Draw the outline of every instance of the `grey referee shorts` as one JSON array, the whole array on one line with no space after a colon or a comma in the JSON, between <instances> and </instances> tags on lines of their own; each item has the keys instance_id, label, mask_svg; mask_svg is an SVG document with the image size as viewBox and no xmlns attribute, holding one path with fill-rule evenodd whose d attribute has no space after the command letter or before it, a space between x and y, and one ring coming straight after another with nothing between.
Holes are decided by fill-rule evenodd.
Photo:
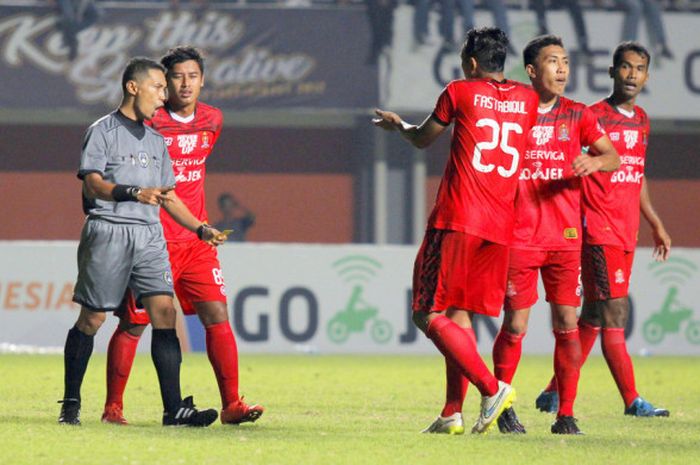
<instances>
[{"instance_id":1,"label":"grey referee shorts","mask_svg":"<svg viewBox=\"0 0 700 465\"><path fill-rule=\"evenodd\" d=\"M73 301L91 310L98 311L114 310L119 307L127 288L130 287L140 307L142 297L157 295L173 295L173 281L166 244L161 225L118 224L98 219L88 219L84 225L78 250L78 276L74 291Z\"/></svg>"}]
</instances>

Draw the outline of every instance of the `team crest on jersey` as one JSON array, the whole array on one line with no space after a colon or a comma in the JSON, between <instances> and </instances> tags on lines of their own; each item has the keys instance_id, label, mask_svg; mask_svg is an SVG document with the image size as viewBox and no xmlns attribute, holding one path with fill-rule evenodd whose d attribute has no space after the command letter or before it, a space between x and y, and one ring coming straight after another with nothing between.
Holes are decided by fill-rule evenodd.
<instances>
[{"instance_id":1,"label":"team crest on jersey","mask_svg":"<svg viewBox=\"0 0 700 465\"><path fill-rule=\"evenodd\" d=\"M619 141L620 137L620 136L619 132L611 132L609 135L611 141Z\"/></svg>"},{"instance_id":2,"label":"team crest on jersey","mask_svg":"<svg viewBox=\"0 0 700 465\"><path fill-rule=\"evenodd\" d=\"M617 269L615 272L615 283L617 284L621 284L625 282L625 278L624 273L622 270L623 269Z\"/></svg>"},{"instance_id":3,"label":"team crest on jersey","mask_svg":"<svg viewBox=\"0 0 700 465\"><path fill-rule=\"evenodd\" d=\"M561 141L569 141L570 139L569 132L568 128L565 123L562 123L559 128L558 131L558 140Z\"/></svg>"},{"instance_id":4,"label":"team crest on jersey","mask_svg":"<svg viewBox=\"0 0 700 465\"><path fill-rule=\"evenodd\" d=\"M139 165L143 168L147 168L149 165L149 157L147 153L142 151L143 152L139 152L137 157L138 159Z\"/></svg>"},{"instance_id":5,"label":"team crest on jersey","mask_svg":"<svg viewBox=\"0 0 700 465\"><path fill-rule=\"evenodd\" d=\"M535 139L536 145L543 145L547 143L552 138L554 130L553 126L532 126L532 135Z\"/></svg>"},{"instance_id":6,"label":"team crest on jersey","mask_svg":"<svg viewBox=\"0 0 700 465\"><path fill-rule=\"evenodd\" d=\"M191 154L196 147L198 138L198 134L188 134L184 135L177 135L178 141L178 146L181 150L182 154Z\"/></svg>"},{"instance_id":7,"label":"team crest on jersey","mask_svg":"<svg viewBox=\"0 0 700 465\"><path fill-rule=\"evenodd\" d=\"M170 147L172 145L173 139L172 137L164 137L164 139L166 146Z\"/></svg>"},{"instance_id":8,"label":"team crest on jersey","mask_svg":"<svg viewBox=\"0 0 700 465\"><path fill-rule=\"evenodd\" d=\"M638 141L638 134L639 134L637 130L626 130L622 133L624 134L624 139L626 146L627 150L634 148Z\"/></svg>"},{"instance_id":9,"label":"team crest on jersey","mask_svg":"<svg viewBox=\"0 0 700 465\"><path fill-rule=\"evenodd\" d=\"M578 233L577 228L573 227L569 228L565 228L563 234L565 239L577 239L578 237Z\"/></svg>"},{"instance_id":10,"label":"team crest on jersey","mask_svg":"<svg viewBox=\"0 0 700 465\"><path fill-rule=\"evenodd\" d=\"M209 142L209 136L207 132L202 132L202 137L201 135L202 143L201 148L208 148L210 147Z\"/></svg>"},{"instance_id":11,"label":"team crest on jersey","mask_svg":"<svg viewBox=\"0 0 700 465\"><path fill-rule=\"evenodd\" d=\"M163 275L163 278L165 282L169 285L171 285L173 284L173 280L172 275L170 271L165 271Z\"/></svg>"}]
</instances>

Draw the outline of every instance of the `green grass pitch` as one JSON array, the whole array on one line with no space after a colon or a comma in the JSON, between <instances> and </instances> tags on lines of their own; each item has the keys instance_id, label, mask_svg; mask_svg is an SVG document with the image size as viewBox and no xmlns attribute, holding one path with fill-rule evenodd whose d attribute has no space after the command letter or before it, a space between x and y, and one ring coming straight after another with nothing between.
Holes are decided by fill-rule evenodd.
<instances>
[{"instance_id":1,"label":"green grass pitch","mask_svg":"<svg viewBox=\"0 0 700 465\"><path fill-rule=\"evenodd\" d=\"M0 465L87 464L92 465L225 464L323 464L531 464L694 464L700 459L700 357L660 357L634 358L638 389L648 400L671 410L671 418L640 419L622 416L623 405L602 357L593 355L583 370L575 412L585 437L557 437L548 432L554 416L534 410L534 400L551 372L551 357L524 356L514 382L518 393L517 412L528 430L527 436L504 436L496 431L486 436L450 436L418 434L440 411L444 393L443 359L435 356L265 356L244 354L241 358L241 390L251 402L261 402L268 410L257 423L231 427L216 423L208 429L164 428L159 425L161 406L155 373L148 355L138 355L127 390L125 413L132 425L121 427L99 423L104 395L105 355L93 355L83 387L82 427L57 426L63 372L61 356L0 355ZM182 367L183 394L194 394L198 406L219 408L219 397L212 370L204 354L187 354ZM478 412L478 392L471 385L464 408L465 422L470 428Z\"/></svg>"}]
</instances>

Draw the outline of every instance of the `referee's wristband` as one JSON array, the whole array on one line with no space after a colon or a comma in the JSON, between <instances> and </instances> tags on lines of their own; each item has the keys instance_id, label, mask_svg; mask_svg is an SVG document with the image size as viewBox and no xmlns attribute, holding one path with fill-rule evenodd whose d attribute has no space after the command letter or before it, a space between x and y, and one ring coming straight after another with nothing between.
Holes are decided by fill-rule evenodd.
<instances>
[{"instance_id":1,"label":"referee's wristband","mask_svg":"<svg viewBox=\"0 0 700 465\"><path fill-rule=\"evenodd\" d=\"M203 238L204 231L205 229L209 229L213 228L209 225L205 223L203 223L197 228L196 232L197 236L201 241Z\"/></svg>"},{"instance_id":2,"label":"referee's wristband","mask_svg":"<svg viewBox=\"0 0 700 465\"><path fill-rule=\"evenodd\" d=\"M116 184L112 191L112 196L115 202L136 201L138 200L138 195L142 189L136 186Z\"/></svg>"}]
</instances>

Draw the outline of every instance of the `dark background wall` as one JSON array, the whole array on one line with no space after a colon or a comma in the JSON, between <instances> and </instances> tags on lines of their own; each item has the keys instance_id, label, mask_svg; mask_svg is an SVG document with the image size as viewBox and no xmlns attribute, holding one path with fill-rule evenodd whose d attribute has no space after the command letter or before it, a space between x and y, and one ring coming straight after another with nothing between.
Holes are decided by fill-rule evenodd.
<instances>
[{"instance_id":1,"label":"dark background wall","mask_svg":"<svg viewBox=\"0 0 700 465\"><path fill-rule=\"evenodd\" d=\"M248 235L251 241L327 243L348 243L358 237L358 210L371 208L357 192L357 179L371 151L368 131L355 128L227 128L223 132L208 165L207 204L211 222L220 218L215 199L223 192L230 192L256 214L257 222ZM81 124L54 125L4 124L0 129L0 240L78 240L83 220L80 198L80 183L75 176L79 160L81 142L85 126ZM700 137L694 134L652 133L646 170L651 193L656 209L664 220L676 246L700 247L700 171L696 162ZM428 171L426 206L431 208L449 149L449 137L443 137L427 151ZM395 137L389 147L394 163L409 163L408 146ZM640 245L652 244L648 228L641 226Z\"/></svg>"}]
</instances>

